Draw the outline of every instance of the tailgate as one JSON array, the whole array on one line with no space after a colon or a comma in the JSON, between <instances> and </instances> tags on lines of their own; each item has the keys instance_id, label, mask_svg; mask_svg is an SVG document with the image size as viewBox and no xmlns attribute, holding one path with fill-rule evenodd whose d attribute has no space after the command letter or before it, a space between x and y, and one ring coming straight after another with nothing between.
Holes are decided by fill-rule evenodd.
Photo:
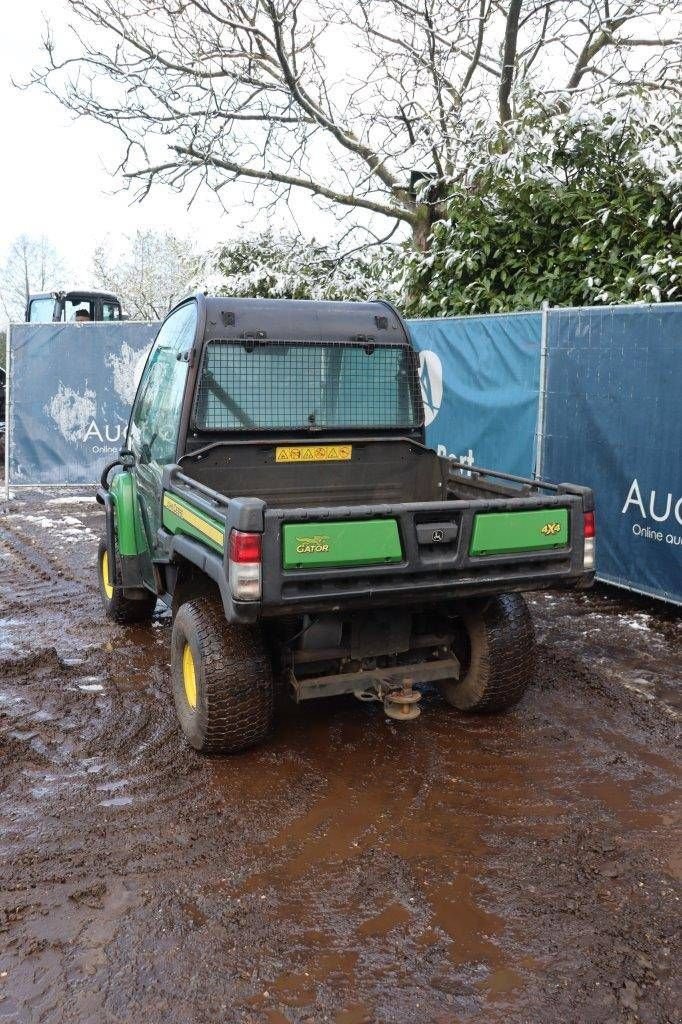
<instances>
[{"instance_id":1,"label":"tailgate","mask_svg":"<svg viewBox=\"0 0 682 1024\"><path fill-rule=\"evenodd\" d=\"M365 606L375 602L396 603L447 599L451 597L550 587L586 574L583 564L583 497L563 492L555 495L364 506L344 506L310 509L266 509L263 542L263 614L282 614L283 609L338 607L340 600L347 606Z\"/></svg>"}]
</instances>

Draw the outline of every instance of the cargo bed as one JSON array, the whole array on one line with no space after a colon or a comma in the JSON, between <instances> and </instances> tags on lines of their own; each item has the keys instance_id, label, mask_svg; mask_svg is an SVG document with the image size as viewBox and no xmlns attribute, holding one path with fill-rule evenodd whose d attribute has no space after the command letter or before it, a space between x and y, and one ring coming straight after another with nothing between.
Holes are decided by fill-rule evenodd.
<instances>
[{"instance_id":1,"label":"cargo bed","mask_svg":"<svg viewBox=\"0 0 682 1024\"><path fill-rule=\"evenodd\" d=\"M342 599L346 608L402 604L406 598L424 604L491 593L589 585L593 572L584 565L584 516L593 512L592 495L588 488L549 484L437 458L434 453L411 441L403 443L414 465L430 463L432 470L420 474L445 500L279 507L260 498L228 497L193 475L211 478L217 467L168 466L164 478L166 505L175 498L206 518L208 531L214 530L211 555L206 555L216 581L225 580L222 553L224 532L230 528L262 533L262 597L257 609L232 601L226 584L221 589L231 605L230 614L241 620L330 610ZM168 517L161 533L170 555L199 538L192 523ZM440 471L433 472L432 454Z\"/></svg>"}]
</instances>

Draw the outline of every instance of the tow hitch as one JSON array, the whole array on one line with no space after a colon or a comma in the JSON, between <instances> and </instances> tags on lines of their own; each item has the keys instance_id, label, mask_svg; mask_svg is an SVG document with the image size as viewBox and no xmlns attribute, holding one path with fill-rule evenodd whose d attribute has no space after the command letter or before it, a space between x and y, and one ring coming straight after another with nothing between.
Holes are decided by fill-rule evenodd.
<instances>
[{"instance_id":1,"label":"tow hitch","mask_svg":"<svg viewBox=\"0 0 682 1024\"><path fill-rule=\"evenodd\" d=\"M390 692L384 699L384 711L388 717L398 721L407 721L416 719L420 714L419 702L421 698L421 693L413 689L412 680L406 679L401 690Z\"/></svg>"},{"instance_id":2,"label":"tow hitch","mask_svg":"<svg viewBox=\"0 0 682 1024\"><path fill-rule=\"evenodd\" d=\"M379 680L373 685L363 690L353 690L354 695L358 700L383 702L385 714L390 718L399 721L408 721L416 719L420 714L419 702L421 698L421 693L413 688L413 678L405 678L401 686L398 686Z\"/></svg>"},{"instance_id":3,"label":"tow hitch","mask_svg":"<svg viewBox=\"0 0 682 1024\"><path fill-rule=\"evenodd\" d=\"M408 664L314 677L296 677L293 670L289 670L288 679L296 702L314 698L351 693L359 700L383 702L386 715L394 720L407 721L416 719L420 713L419 704L421 693L413 688L416 684L458 679L461 665L456 657L450 657L427 662Z\"/></svg>"}]
</instances>

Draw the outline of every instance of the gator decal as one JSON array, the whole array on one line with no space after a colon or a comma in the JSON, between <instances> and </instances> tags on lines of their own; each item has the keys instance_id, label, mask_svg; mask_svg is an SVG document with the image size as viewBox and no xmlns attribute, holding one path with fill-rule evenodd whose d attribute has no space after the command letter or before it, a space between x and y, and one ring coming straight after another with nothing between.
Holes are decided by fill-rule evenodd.
<instances>
[{"instance_id":1,"label":"gator decal","mask_svg":"<svg viewBox=\"0 0 682 1024\"><path fill-rule=\"evenodd\" d=\"M310 537L306 537L300 536L296 537L296 552L299 554L326 554L329 550L329 537L325 535L317 535Z\"/></svg>"},{"instance_id":2,"label":"gator decal","mask_svg":"<svg viewBox=\"0 0 682 1024\"><path fill-rule=\"evenodd\" d=\"M177 496L164 491L163 502L163 524L171 533L183 533L205 542L218 551L223 552L224 528L220 523Z\"/></svg>"},{"instance_id":3,"label":"gator decal","mask_svg":"<svg viewBox=\"0 0 682 1024\"><path fill-rule=\"evenodd\" d=\"M348 461L352 459L352 445L318 445L314 446L275 447L275 463L281 463L295 462Z\"/></svg>"},{"instance_id":4,"label":"gator decal","mask_svg":"<svg viewBox=\"0 0 682 1024\"><path fill-rule=\"evenodd\" d=\"M377 519L375 520L286 524L282 527L283 549L283 565L285 569L382 564L402 561L402 549L396 519Z\"/></svg>"},{"instance_id":5,"label":"gator decal","mask_svg":"<svg viewBox=\"0 0 682 1024\"><path fill-rule=\"evenodd\" d=\"M475 518L470 547L470 554L475 556L547 549L567 546L569 541L569 530L568 509L554 509L495 513L478 513Z\"/></svg>"}]
</instances>

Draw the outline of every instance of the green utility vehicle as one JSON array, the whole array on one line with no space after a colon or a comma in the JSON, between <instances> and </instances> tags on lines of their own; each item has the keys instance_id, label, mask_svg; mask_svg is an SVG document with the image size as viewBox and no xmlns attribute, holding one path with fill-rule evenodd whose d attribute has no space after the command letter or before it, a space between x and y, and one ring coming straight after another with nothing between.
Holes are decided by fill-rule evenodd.
<instances>
[{"instance_id":1,"label":"green utility vehicle","mask_svg":"<svg viewBox=\"0 0 682 1024\"><path fill-rule=\"evenodd\" d=\"M443 458L426 446L418 360L404 322L390 304L231 299L196 296L177 306L163 322L149 356L132 410L125 449L104 471L97 499L105 508L106 531L99 548L99 582L106 615L120 623L150 621L158 598L173 610L171 661L174 698L181 726L191 745L203 751L235 752L263 740L272 726L277 684L286 683L295 700L350 693L383 702L388 716L401 720L418 716L421 684L436 684L449 704L465 712L497 711L516 703L533 677L534 633L521 590L590 586L594 564L594 501L589 488L528 480Z\"/></svg>"}]
</instances>

